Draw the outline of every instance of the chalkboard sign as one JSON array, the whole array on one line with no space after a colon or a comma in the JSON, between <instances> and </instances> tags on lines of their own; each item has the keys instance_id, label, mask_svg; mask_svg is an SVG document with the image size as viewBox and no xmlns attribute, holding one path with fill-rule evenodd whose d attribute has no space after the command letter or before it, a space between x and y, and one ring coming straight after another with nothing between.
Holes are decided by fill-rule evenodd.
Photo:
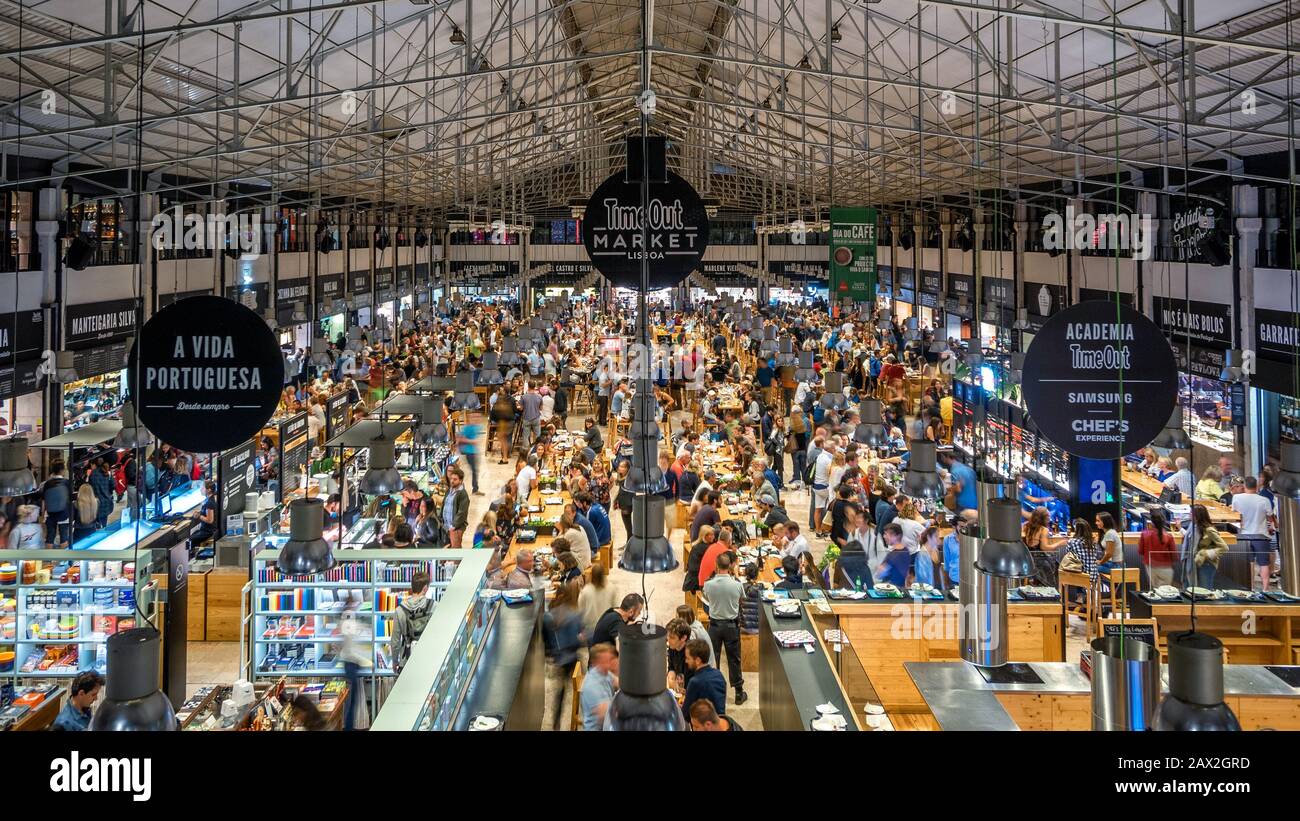
<instances>
[{"instance_id":1,"label":"chalkboard sign","mask_svg":"<svg viewBox=\"0 0 1300 821\"><path fill-rule=\"evenodd\" d=\"M1246 427L1246 386L1242 383L1231 383L1229 388L1232 426L1237 427Z\"/></svg>"},{"instance_id":2,"label":"chalkboard sign","mask_svg":"<svg viewBox=\"0 0 1300 821\"><path fill-rule=\"evenodd\" d=\"M1153 647L1157 647L1157 623L1155 619L1126 619L1122 621L1114 619L1102 619L1099 623L1101 627L1103 636L1124 636L1144 642Z\"/></svg>"},{"instance_id":3,"label":"chalkboard sign","mask_svg":"<svg viewBox=\"0 0 1300 821\"><path fill-rule=\"evenodd\" d=\"M279 493L282 499L286 491L295 490L301 474L309 461L312 443L308 435L308 416L304 411L281 422L279 431L280 437L279 446L281 455L280 464L280 488Z\"/></svg>"}]
</instances>

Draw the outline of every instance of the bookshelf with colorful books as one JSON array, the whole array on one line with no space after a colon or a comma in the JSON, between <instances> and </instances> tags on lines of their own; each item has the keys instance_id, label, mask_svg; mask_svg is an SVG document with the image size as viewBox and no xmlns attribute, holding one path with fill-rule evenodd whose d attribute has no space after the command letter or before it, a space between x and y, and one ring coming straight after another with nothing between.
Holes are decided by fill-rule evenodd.
<instances>
[{"instance_id":1,"label":"bookshelf with colorful books","mask_svg":"<svg viewBox=\"0 0 1300 821\"><path fill-rule=\"evenodd\" d=\"M343 667L337 656L343 645L342 627L345 618L355 618L362 623L361 640L371 645L373 654L372 676L393 676L393 663L389 648L393 631L393 615L401 600L410 594L411 579L421 571L431 578L427 595L437 603L455 571L460 559L447 556L447 551L412 549L369 549L349 552L332 570L312 577L283 575L274 564L278 551L264 551L255 557L247 638L253 678L292 677L321 678L343 675Z\"/></svg>"}]
</instances>

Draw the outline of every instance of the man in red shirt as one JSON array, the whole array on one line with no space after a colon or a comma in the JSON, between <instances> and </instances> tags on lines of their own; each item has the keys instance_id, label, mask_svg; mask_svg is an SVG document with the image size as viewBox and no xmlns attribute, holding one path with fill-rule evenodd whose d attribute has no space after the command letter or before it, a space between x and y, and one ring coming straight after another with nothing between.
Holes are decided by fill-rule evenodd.
<instances>
[{"instance_id":1,"label":"man in red shirt","mask_svg":"<svg viewBox=\"0 0 1300 821\"><path fill-rule=\"evenodd\" d=\"M714 575L718 556L733 550L732 542L733 536L731 529L724 525L719 528L718 541L709 546L702 558L700 564L698 579L700 587Z\"/></svg>"},{"instance_id":2,"label":"man in red shirt","mask_svg":"<svg viewBox=\"0 0 1300 821\"><path fill-rule=\"evenodd\" d=\"M886 362L881 371L881 378L884 384L888 384L895 378L906 380L906 371L904 367L897 362L897 358L891 353L886 359Z\"/></svg>"}]
</instances>

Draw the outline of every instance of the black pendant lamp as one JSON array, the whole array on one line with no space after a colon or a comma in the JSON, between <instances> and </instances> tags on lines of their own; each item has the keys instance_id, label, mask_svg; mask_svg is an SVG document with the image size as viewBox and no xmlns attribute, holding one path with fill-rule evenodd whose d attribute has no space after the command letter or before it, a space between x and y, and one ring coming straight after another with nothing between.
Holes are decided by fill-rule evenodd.
<instances>
[{"instance_id":1,"label":"black pendant lamp","mask_svg":"<svg viewBox=\"0 0 1300 821\"><path fill-rule=\"evenodd\" d=\"M795 374L795 380L802 382L812 382L816 377L816 371L814 367L814 352L809 350L800 350L798 357L798 367Z\"/></svg>"},{"instance_id":2,"label":"black pendant lamp","mask_svg":"<svg viewBox=\"0 0 1300 821\"><path fill-rule=\"evenodd\" d=\"M399 492L402 487L402 478L395 466L395 441L382 433L370 441L368 467L359 484L361 492L371 495L384 495Z\"/></svg>"},{"instance_id":3,"label":"black pendant lamp","mask_svg":"<svg viewBox=\"0 0 1300 821\"><path fill-rule=\"evenodd\" d=\"M477 377L477 383L480 385L497 385L501 384L505 381L498 364L498 356L496 351L488 351L483 354L482 365Z\"/></svg>"},{"instance_id":4,"label":"black pendant lamp","mask_svg":"<svg viewBox=\"0 0 1300 821\"><path fill-rule=\"evenodd\" d=\"M443 421L443 412L444 398L440 395L432 395L423 397L420 417L421 423L417 433L417 439L420 444L428 446L435 445L447 442L449 438L449 433Z\"/></svg>"},{"instance_id":5,"label":"black pendant lamp","mask_svg":"<svg viewBox=\"0 0 1300 821\"><path fill-rule=\"evenodd\" d=\"M298 576L312 576L331 570L336 562L331 545L323 538L324 524L324 503L318 498L294 499L289 505L290 521L290 538L281 549L276 564L282 574Z\"/></svg>"},{"instance_id":6,"label":"black pendant lamp","mask_svg":"<svg viewBox=\"0 0 1300 821\"><path fill-rule=\"evenodd\" d=\"M158 683L161 654L161 635L152 626L129 629L109 636L106 642L106 668L105 697L92 716L89 727L93 731L170 731L179 729L171 702L161 691Z\"/></svg>"},{"instance_id":7,"label":"black pendant lamp","mask_svg":"<svg viewBox=\"0 0 1300 821\"><path fill-rule=\"evenodd\" d=\"M1284 441L1281 443L1280 462L1280 469L1271 482L1271 488L1275 494L1290 498L1300 499L1300 442Z\"/></svg>"},{"instance_id":8,"label":"black pendant lamp","mask_svg":"<svg viewBox=\"0 0 1300 821\"><path fill-rule=\"evenodd\" d=\"M936 469L937 446L933 440L918 439L912 441L907 469L903 485L904 491L907 495L931 500L942 498L945 489Z\"/></svg>"},{"instance_id":9,"label":"black pendant lamp","mask_svg":"<svg viewBox=\"0 0 1300 821\"><path fill-rule=\"evenodd\" d=\"M1235 715L1224 701L1223 668L1223 644L1213 636L1192 631L1173 632L1168 638L1169 689L1157 711L1153 727L1158 731L1240 731L1241 727Z\"/></svg>"},{"instance_id":10,"label":"black pendant lamp","mask_svg":"<svg viewBox=\"0 0 1300 821\"><path fill-rule=\"evenodd\" d=\"M1167 424L1155 438L1151 444L1157 447L1180 450L1189 450L1193 447L1190 438L1183 427L1182 412L1181 406L1176 405Z\"/></svg>"},{"instance_id":11,"label":"black pendant lamp","mask_svg":"<svg viewBox=\"0 0 1300 821\"><path fill-rule=\"evenodd\" d=\"M631 519L632 531L618 563L621 569L638 573L658 573L671 571L679 564L665 535L665 498L657 494L643 494L633 498Z\"/></svg>"},{"instance_id":12,"label":"black pendant lamp","mask_svg":"<svg viewBox=\"0 0 1300 821\"><path fill-rule=\"evenodd\" d=\"M848 406L848 400L843 391L843 384L844 376L842 372L831 371L824 375L824 391L819 401L821 407L828 410L842 410Z\"/></svg>"},{"instance_id":13,"label":"black pendant lamp","mask_svg":"<svg viewBox=\"0 0 1300 821\"><path fill-rule=\"evenodd\" d=\"M471 371L460 371L455 375L454 388L454 396L449 405L454 410L476 410L482 405L474 388L474 377Z\"/></svg>"},{"instance_id":14,"label":"black pendant lamp","mask_svg":"<svg viewBox=\"0 0 1300 821\"><path fill-rule=\"evenodd\" d=\"M889 442L888 432L884 426L880 400L873 398L867 398L862 400L859 406L860 420L854 431L853 438L855 442L877 449L886 447Z\"/></svg>"},{"instance_id":15,"label":"black pendant lamp","mask_svg":"<svg viewBox=\"0 0 1300 821\"><path fill-rule=\"evenodd\" d=\"M665 663L667 631L659 625L647 624L623 625L618 636L619 661L619 690L608 707L605 729L615 731L681 731L686 729L686 721L676 700L667 688L667 669Z\"/></svg>"},{"instance_id":16,"label":"black pendant lamp","mask_svg":"<svg viewBox=\"0 0 1300 821\"><path fill-rule=\"evenodd\" d=\"M140 424L132 402L127 400L123 405L121 411L122 426L113 441L113 446L120 449L144 449L153 443L153 436L144 426Z\"/></svg>"},{"instance_id":17,"label":"black pendant lamp","mask_svg":"<svg viewBox=\"0 0 1300 821\"><path fill-rule=\"evenodd\" d=\"M776 364L781 367L794 365L798 365L798 357L795 351L793 338L789 335L782 335L779 339L779 351L776 357Z\"/></svg>"},{"instance_id":18,"label":"black pendant lamp","mask_svg":"<svg viewBox=\"0 0 1300 821\"><path fill-rule=\"evenodd\" d=\"M986 508L985 538L981 539L980 549L974 567L987 575L1013 579L1033 577L1034 568L1033 558L1021 537L1021 507L1019 501L1013 498L996 498L987 501Z\"/></svg>"}]
</instances>

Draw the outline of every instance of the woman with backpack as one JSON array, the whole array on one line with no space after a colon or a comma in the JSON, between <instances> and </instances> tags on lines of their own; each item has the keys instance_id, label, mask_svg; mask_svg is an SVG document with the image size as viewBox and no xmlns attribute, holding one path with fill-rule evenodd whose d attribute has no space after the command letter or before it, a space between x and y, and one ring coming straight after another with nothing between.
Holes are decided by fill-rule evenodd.
<instances>
[{"instance_id":1,"label":"woman with backpack","mask_svg":"<svg viewBox=\"0 0 1300 821\"><path fill-rule=\"evenodd\" d=\"M794 448L792 452L793 470L793 481L789 484L789 488L796 489L802 487L807 465L807 455L808 439L806 418L801 407L794 405L791 409L789 417L789 437L794 441Z\"/></svg>"}]
</instances>

